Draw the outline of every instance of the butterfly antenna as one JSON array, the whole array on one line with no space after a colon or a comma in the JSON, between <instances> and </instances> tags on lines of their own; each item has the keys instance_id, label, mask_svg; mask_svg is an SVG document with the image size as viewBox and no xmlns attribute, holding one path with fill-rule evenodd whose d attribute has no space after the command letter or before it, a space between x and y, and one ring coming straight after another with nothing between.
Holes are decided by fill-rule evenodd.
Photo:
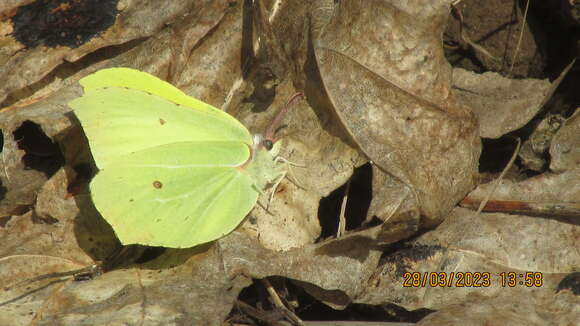
<instances>
[{"instance_id":1,"label":"butterfly antenna","mask_svg":"<svg viewBox=\"0 0 580 326\"><path fill-rule=\"evenodd\" d=\"M300 97L304 97L304 94L301 92L297 92L289 99L285 106L276 116L266 131L265 135L265 139L267 139L271 140L275 143L275 139L274 136L279 127L280 124L282 120L288 111L289 109L296 100L296 99Z\"/></svg>"}]
</instances>

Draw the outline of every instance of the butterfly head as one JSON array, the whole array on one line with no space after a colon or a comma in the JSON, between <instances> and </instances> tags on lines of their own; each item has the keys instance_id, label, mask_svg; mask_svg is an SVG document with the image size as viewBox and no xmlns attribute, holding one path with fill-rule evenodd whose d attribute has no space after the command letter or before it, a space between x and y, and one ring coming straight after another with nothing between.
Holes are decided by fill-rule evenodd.
<instances>
[{"instance_id":1,"label":"butterfly head","mask_svg":"<svg viewBox=\"0 0 580 326\"><path fill-rule=\"evenodd\" d=\"M260 134L253 135L253 153L257 153L260 151L265 149L273 157L277 157L280 151L281 144L280 139L275 136L284 126L281 125L282 119L286 114L293 103L299 98L304 97L303 93L295 93L286 104L284 108L277 114L272 122L267 129L264 135Z\"/></svg>"},{"instance_id":2,"label":"butterfly head","mask_svg":"<svg viewBox=\"0 0 580 326\"><path fill-rule=\"evenodd\" d=\"M271 137L265 137L264 135L260 134L255 134L253 137L253 151L256 152L261 150L265 150L270 152L274 157L278 154L280 145L279 140L280 139L275 139Z\"/></svg>"}]
</instances>

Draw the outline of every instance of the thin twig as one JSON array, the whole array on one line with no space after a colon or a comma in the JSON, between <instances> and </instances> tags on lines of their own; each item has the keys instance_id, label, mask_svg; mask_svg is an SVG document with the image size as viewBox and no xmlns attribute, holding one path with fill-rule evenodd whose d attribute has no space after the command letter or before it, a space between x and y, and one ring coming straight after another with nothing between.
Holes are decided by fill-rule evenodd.
<instances>
[{"instance_id":1,"label":"thin twig","mask_svg":"<svg viewBox=\"0 0 580 326\"><path fill-rule=\"evenodd\" d=\"M457 4L452 4L452 8L457 17L459 21L459 32L461 41L472 49L477 52L477 51L490 58L493 60L497 61L499 60L483 47L479 45L470 39L466 32L464 28L464 19L461 10L455 5ZM463 45L462 43L462 47L464 47Z\"/></svg>"},{"instance_id":2,"label":"thin twig","mask_svg":"<svg viewBox=\"0 0 580 326\"><path fill-rule=\"evenodd\" d=\"M4 289L7 290L40 281L53 278L56 279L60 279L61 281L65 281L71 278L75 280L79 279L80 280L84 278L78 277L82 274L96 273L99 274L98 269L99 271L100 265L98 264L94 264L80 269L70 271L62 272L57 272L40 275L35 277L23 280L13 285L5 287Z\"/></svg>"},{"instance_id":3,"label":"thin twig","mask_svg":"<svg viewBox=\"0 0 580 326\"><path fill-rule=\"evenodd\" d=\"M523 215L540 215L554 217L575 218L580 220L580 203L568 202L564 202L560 203L552 202L525 201L521 200L497 199L490 199L486 204L483 209L484 212L499 212ZM460 202L460 207L475 209L481 205L481 201L476 198L467 197Z\"/></svg>"},{"instance_id":4,"label":"thin twig","mask_svg":"<svg viewBox=\"0 0 580 326\"><path fill-rule=\"evenodd\" d=\"M517 140L517 145L515 150L510 160L500 175L494 182L488 193L480 204L480 205L475 215L476 218L482 211L500 183L503 178L509 169L513 164L519 152L521 145L521 141L518 137Z\"/></svg>"},{"instance_id":5,"label":"thin twig","mask_svg":"<svg viewBox=\"0 0 580 326\"><path fill-rule=\"evenodd\" d=\"M520 34L518 40L518 41L512 60L509 72L510 77L512 74L513 68L515 64L516 58L519 52L520 47L522 39L523 39L523 35L525 28L525 24L531 0L528 0L526 4L526 9L525 7L524 15L522 20L522 24L520 30Z\"/></svg>"},{"instance_id":6,"label":"thin twig","mask_svg":"<svg viewBox=\"0 0 580 326\"><path fill-rule=\"evenodd\" d=\"M346 188L344 194L341 205L341 209L340 211L338 228L336 237L339 238L345 233L346 221L346 215L345 217L347 203L351 185L352 181L352 175L351 175L346 184Z\"/></svg>"}]
</instances>

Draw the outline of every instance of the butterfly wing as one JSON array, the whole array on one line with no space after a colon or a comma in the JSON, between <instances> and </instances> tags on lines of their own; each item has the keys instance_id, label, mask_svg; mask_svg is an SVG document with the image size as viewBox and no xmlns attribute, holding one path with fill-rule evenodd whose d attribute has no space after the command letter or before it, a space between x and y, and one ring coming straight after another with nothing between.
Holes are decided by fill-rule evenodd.
<instances>
[{"instance_id":1,"label":"butterfly wing","mask_svg":"<svg viewBox=\"0 0 580 326\"><path fill-rule=\"evenodd\" d=\"M156 95L139 90L126 88L108 87L93 90L69 103L79 120L88 139L92 154L99 169L104 169L108 163L131 152L137 151L165 144L184 141L235 141L250 147L252 143L251 137L247 129L234 119L235 123L230 120L219 115L174 103Z\"/></svg>"},{"instance_id":2,"label":"butterfly wing","mask_svg":"<svg viewBox=\"0 0 580 326\"><path fill-rule=\"evenodd\" d=\"M109 168L100 171L91 182L90 188L94 204L102 215L113 227L119 239L125 244L133 243L176 248L184 248L215 240L234 230L254 206L259 193L252 188L252 178L231 166L244 160L246 153L235 142L211 143L181 142L161 146L126 155ZM238 156L237 162L231 160L236 152Z\"/></svg>"},{"instance_id":3,"label":"butterfly wing","mask_svg":"<svg viewBox=\"0 0 580 326\"><path fill-rule=\"evenodd\" d=\"M136 90L141 90L148 93L153 94L177 104L192 108L199 112L203 112L217 117L234 125L240 130L244 130L247 135L244 135L245 138L249 137L247 130L239 121L230 115L204 102L187 95L171 84L150 74L134 69L122 67L103 69L96 72L81 79L80 83L84 88L85 93L104 88L112 87L123 88L128 88Z\"/></svg>"},{"instance_id":4,"label":"butterfly wing","mask_svg":"<svg viewBox=\"0 0 580 326\"><path fill-rule=\"evenodd\" d=\"M83 126L96 164L100 171L91 182L91 196L98 211L110 223L123 244L138 244L180 248L193 246L216 239L232 231L255 205L258 194L249 175L239 169L250 157L251 137L247 129L231 116L202 102L203 107L196 107L197 103L169 84L145 73L124 68L113 68L100 71L81 80L81 84L87 84L85 94L69 103ZM113 83L110 76L119 76L120 82ZM140 85L139 75L148 81ZM102 77L94 79L100 72Z\"/></svg>"}]
</instances>

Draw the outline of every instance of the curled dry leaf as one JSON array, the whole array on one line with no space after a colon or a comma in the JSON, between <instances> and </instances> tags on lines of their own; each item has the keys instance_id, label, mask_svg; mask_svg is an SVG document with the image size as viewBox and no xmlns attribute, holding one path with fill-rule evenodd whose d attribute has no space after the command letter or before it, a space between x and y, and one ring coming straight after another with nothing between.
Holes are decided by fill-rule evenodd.
<instances>
[{"instance_id":1,"label":"curled dry leaf","mask_svg":"<svg viewBox=\"0 0 580 326\"><path fill-rule=\"evenodd\" d=\"M459 68L453 69L453 86L455 93L460 100L471 107L478 118L480 126L480 136L484 138L498 138L522 127L526 124L540 111L550 98L573 65L575 61L572 61L562 72L558 78L551 83L547 80L531 79L511 79L494 72L479 74Z\"/></svg>"},{"instance_id":2,"label":"curled dry leaf","mask_svg":"<svg viewBox=\"0 0 580 326\"><path fill-rule=\"evenodd\" d=\"M450 1L436 1L427 6L422 2L344 1L334 7L329 21L314 29L320 32L315 36L314 49L324 88L342 123L362 151L382 170L394 176L411 188L423 218L422 222L425 227L437 225L463 196L474 186L480 147L476 120L471 111L456 101L451 91L451 69L443 55L441 36L449 11Z\"/></svg>"},{"instance_id":3,"label":"curled dry leaf","mask_svg":"<svg viewBox=\"0 0 580 326\"><path fill-rule=\"evenodd\" d=\"M412 217L409 222L419 226L420 212L414 201L409 199L413 198L414 194L411 188L407 187L404 182L388 174L384 173L377 167L373 165L373 178L372 187L377 194L381 194L380 199L376 199L372 201L369 210L368 217L376 216L385 221L394 215L405 215L404 212L408 212L409 217Z\"/></svg>"},{"instance_id":4,"label":"curled dry leaf","mask_svg":"<svg viewBox=\"0 0 580 326\"><path fill-rule=\"evenodd\" d=\"M505 134L520 128L531 120L541 108L552 86L548 80L541 80L529 79L517 80L504 77L497 73L489 72L482 74L477 74L457 67L453 72L453 84L459 99L472 107L480 122L480 136L486 138L499 138Z\"/></svg>"},{"instance_id":5,"label":"curled dry leaf","mask_svg":"<svg viewBox=\"0 0 580 326\"><path fill-rule=\"evenodd\" d=\"M231 277L241 274L250 275L256 278L262 278L272 275L280 275L294 280L313 296L329 305L339 308L344 308L365 289L365 281L369 278L381 255L379 248L370 237L358 235L323 243L305 245L301 248L292 249L285 252L276 252L263 248L255 239L235 230L230 236L219 240L219 245L224 261L224 268Z\"/></svg>"}]
</instances>

